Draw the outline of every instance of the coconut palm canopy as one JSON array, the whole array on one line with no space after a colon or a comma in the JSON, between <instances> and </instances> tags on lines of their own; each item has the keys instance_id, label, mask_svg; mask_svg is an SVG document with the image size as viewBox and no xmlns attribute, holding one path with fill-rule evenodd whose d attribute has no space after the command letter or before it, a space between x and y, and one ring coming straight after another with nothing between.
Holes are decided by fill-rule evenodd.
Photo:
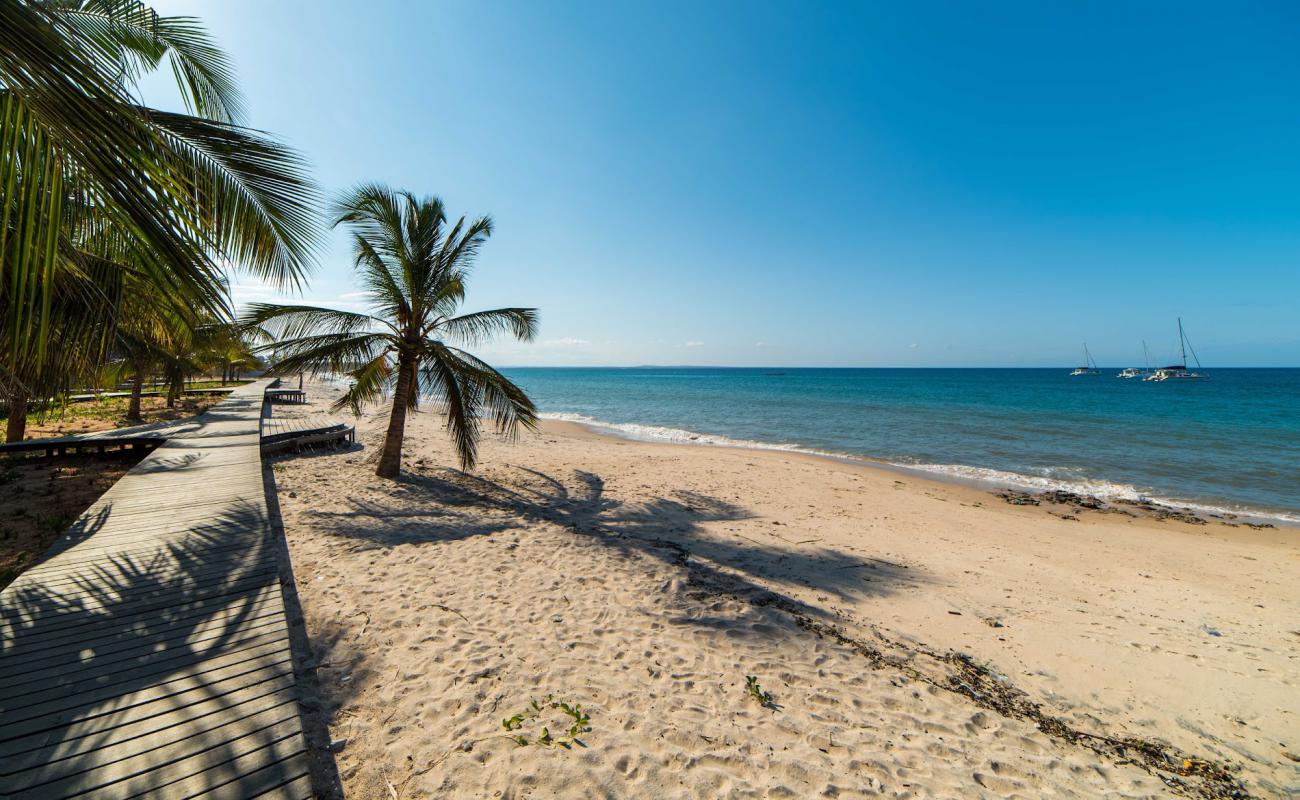
<instances>
[{"instance_id":1,"label":"coconut palm canopy","mask_svg":"<svg viewBox=\"0 0 1300 800\"><path fill-rule=\"evenodd\" d=\"M317 193L299 157L260 132L241 126L241 103L228 60L192 18L160 16L139 0L6 0L0 3L0 380L12 400L50 392L108 356L123 294L132 282L149 285L179 323L232 318L223 267L228 264L286 286L297 286L311 267L320 230ZM168 62L192 114L164 112L141 107L132 95L137 77Z\"/></svg>"},{"instance_id":2,"label":"coconut palm canopy","mask_svg":"<svg viewBox=\"0 0 1300 800\"><path fill-rule=\"evenodd\" d=\"M538 321L535 308L505 308L460 314L467 280L478 251L493 231L488 216L469 221L463 216L450 225L441 199L416 197L381 185L364 185L340 199L335 208L335 226L344 225L351 231L356 270L373 306L368 314L297 305L252 304L241 320L269 341L260 350L273 354L275 372L346 373L353 382L335 406L359 414L361 407L392 392L393 406L377 473L388 478L398 475L406 412L418 409L422 398L432 398L447 415L447 430L453 438L462 468L475 466L482 412L491 417L500 432L513 436L521 426L532 428L536 423L535 407L522 390L498 371L463 348L503 334L525 341L534 338Z\"/></svg>"}]
</instances>

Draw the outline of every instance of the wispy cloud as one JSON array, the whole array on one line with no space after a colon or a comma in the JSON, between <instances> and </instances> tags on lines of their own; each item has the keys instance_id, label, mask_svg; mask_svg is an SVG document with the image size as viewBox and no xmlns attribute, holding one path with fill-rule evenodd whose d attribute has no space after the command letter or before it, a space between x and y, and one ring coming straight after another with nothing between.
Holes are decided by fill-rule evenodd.
<instances>
[{"instance_id":1,"label":"wispy cloud","mask_svg":"<svg viewBox=\"0 0 1300 800\"><path fill-rule=\"evenodd\" d=\"M684 343L684 347L690 348L694 348L703 347L705 343L702 341L688 341Z\"/></svg>"},{"instance_id":2,"label":"wispy cloud","mask_svg":"<svg viewBox=\"0 0 1300 800\"><path fill-rule=\"evenodd\" d=\"M539 343L543 346L550 347L584 347L592 344L589 340L571 337L564 337L558 339L546 340Z\"/></svg>"}]
</instances>

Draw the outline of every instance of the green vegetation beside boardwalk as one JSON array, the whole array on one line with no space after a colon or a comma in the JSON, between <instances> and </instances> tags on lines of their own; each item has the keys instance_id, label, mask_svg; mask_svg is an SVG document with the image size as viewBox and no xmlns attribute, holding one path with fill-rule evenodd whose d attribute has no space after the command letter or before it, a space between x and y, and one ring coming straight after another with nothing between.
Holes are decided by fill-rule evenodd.
<instances>
[{"instance_id":1,"label":"green vegetation beside boardwalk","mask_svg":"<svg viewBox=\"0 0 1300 800\"><path fill-rule=\"evenodd\" d=\"M136 425L179 420L202 413L223 399L222 395L182 396L170 407L165 397L141 397L138 419L131 419L131 397L107 397L84 402L63 404L47 409L29 411L25 424L25 439L34 439L54 437L108 430Z\"/></svg>"},{"instance_id":2,"label":"green vegetation beside boardwalk","mask_svg":"<svg viewBox=\"0 0 1300 800\"><path fill-rule=\"evenodd\" d=\"M26 464L14 458L0 461L0 506L7 511L0 520L0 589L9 584L38 556L49 548L78 516L129 470L140 458L140 453L126 451L107 457L86 455L57 459L30 459Z\"/></svg>"}]
</instances>

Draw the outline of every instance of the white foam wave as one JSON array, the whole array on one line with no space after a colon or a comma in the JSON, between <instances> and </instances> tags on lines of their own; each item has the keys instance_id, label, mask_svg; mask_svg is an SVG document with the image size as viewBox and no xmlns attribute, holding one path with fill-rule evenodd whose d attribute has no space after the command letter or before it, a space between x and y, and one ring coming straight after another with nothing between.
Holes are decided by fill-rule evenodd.
<instances>
[{"instance_id":1,"label":"white foam wave","mask_svg":"<svg viewBox=\"0 0 1300 800\"><path fill-rule=\"evenodd\" d=\"M918 471L942 478L992 487L1018 489L1031 492L1064 491L1096 497L1103 500L1143 501L1208 515L1233 515L1300 524L1300 516L1287 513L1193 503L1184 500L1149 495L1131 484L1084 478L1074 468L1062 467L1045 470L1046 475L1032 475L969 465L916 463L878 460L842 453L815 449L789 443L777 443L738 439L677 428L631 423L612 423L576 413L551 412L539 414L542 418L577 423L595 430L633 440L794 452L885 466L906 471Z\"/></svg>"},{"instance_id":2,"label":"white foam wave","mask_svg":"<svg viewBox=\"0 0 1300 800\"><path fill-rule=\"evenodd\" d=\"M661 442L797 452L836 457L846 457L841 454L807 448L794 444L765 442L736 439L719 435L701 433L677 428L629 423L612 423L575 413L551 412L538 415L546 419L577 423L589 428L630 439L651 442Z\"/></svg>"}]
</instances>

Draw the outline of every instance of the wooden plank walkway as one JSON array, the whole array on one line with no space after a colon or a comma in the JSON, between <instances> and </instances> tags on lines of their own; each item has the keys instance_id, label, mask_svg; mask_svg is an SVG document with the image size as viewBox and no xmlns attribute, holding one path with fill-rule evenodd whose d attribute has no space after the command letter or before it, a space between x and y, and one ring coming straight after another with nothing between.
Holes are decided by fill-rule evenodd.
<instances>
[{"instance_id":1,"label":"wooden plank walkway","mask_svg":"<svg viewBox=\"0 0 1300 800\"><path fill-rule=\"evenodd\" d=\"M260 415L269 380L242 386L192 424L166 429L167 439L87 510L41 560L0 593L0 796L9 798L136 797L179 798L307 798L312 795L306 746L299 715L287 621L260 462Z\"/></svg>"}]
</instances>

